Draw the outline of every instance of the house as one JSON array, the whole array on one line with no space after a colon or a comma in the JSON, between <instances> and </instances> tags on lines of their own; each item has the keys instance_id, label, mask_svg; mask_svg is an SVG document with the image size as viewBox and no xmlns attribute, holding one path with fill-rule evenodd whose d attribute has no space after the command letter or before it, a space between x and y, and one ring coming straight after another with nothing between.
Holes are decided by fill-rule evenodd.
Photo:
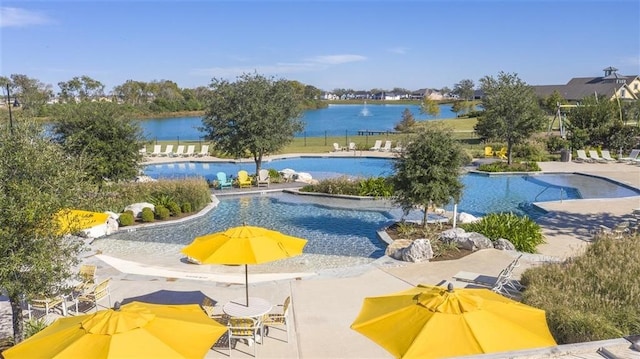
<instances>
[{"instance_id":1,"label":"house","mask_svg":"<svg viewBox=\"0 0 640 359\"><path fill-rule=\"evenodd\" d=\"M556 91L566 100L570 102L578 102L587 96L598 95L608 96L612 100L616 99L627 100L637 100L640 96L640 79L638 75L628 76L621 75L617 73L617 69L613 67L608 67L604 69L604 76L596 77L584 77L574 78L564 85L552 85L532 86L537 96L543 98L548 97Z\"/></svg>"}]
</instances>

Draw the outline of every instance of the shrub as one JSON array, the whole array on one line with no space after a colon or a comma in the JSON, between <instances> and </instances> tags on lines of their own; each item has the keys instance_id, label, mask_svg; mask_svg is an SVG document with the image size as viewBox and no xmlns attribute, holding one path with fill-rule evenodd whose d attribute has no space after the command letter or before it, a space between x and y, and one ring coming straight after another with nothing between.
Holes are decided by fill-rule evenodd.
<instances>
[{"instance_id":1,"label":"shrub","mask_svg":"<svg viewBox=\"0 0 640 359\"><path fill-rule=\"evenodd\" d=\"M161 205L156 205L155 208L155 218L162 220L165 220L169 218L170 216L170 210L167 208Z\"/></svg>"},{"instance_id":2,"label":"shrub","mask_svg":"<svg viewBox=\"0 0 640 359\"><path fill-rule=\"evenodd\" d=\"M141 218L143 222L153 222L154 220L154 213L152 209L148 207L144 207L146 208L143 208L141 214Z\"/></svg>"},{"instance_id":3,"label":"shrub","mask_svg":"<svg viewBox=\"0 0 640 359\"><path fill-rule=\"evenodd\" d=\"M612 339L640 332L640 317L636 314L640 305L640 252L637 248L640 234L622 239L601 237L588 246L584 254L564 262L533 267L523 273L521 281L527 288L523 294L523 303L545 310L549 327L555 339L560 344Z\"/></svg>"},{"instance_id":4,"label":"shrub","mask_svg":"<svg viewBox=\"0 0 640 359\"><path fill-rule=\"evenodd\" d=\"M36 334L46 328L48 325L44 317L39 319L33 318L34 319L30 319L25 322L24 329L25 339L30 337Z\"/></svg>"},{"instance_id":5,"label":"shrub","mask_svg":"<svg viewBox=\"0 0 640 359\"><path fill-rule=\"evenodd\" d=\"M162 206L166 208L170 208L170 203L175 202L175 200L170 195L163 193L154 193L149 199L148 201L156 206Z\"/></svg>"},{"instance_id":6,"label":"shrub","mask_svg":"<svg viewBox=\"0 0 640 359\"><path fill-rule=\"evenodd\" d=\"M176 216L181 214L182 212L180 205L174 201L170 201L172 202L169 202L168 207L167 207L170 212L171 215Z\"/></svg>"},{"instance_id":7,"label":"shrub","mask_svg":"<svg viewBox=\"0 0 640 359\"><path fill-rule=\"evenodd\" d=\"M512 158L517 158L521 160L530 161L545 161L547 157L546 144L536 141L528 141L530 142L514 145L512 148Z\"/></svg>"},{"instance_id":8,"label":"shrub","mask_svg":"<svg viewBox=\"0 0 640 359\"><path fill-rule=\"evenodd\" d=\"M393 186L386 178L382 177L375 178L367 178L359 181L359 190L358 195L362 196L383 197L390 197L393 193Z\"/></svg>"},{"instance_id":9,"label":"shrub","mask_svg":"<svg viewBox=\"0 0 640 359\"><path fill-rule=\"evenodd\" d=\"M358 181L352 180L347 177L338 177L340 178L327 179L321 180L318 184L312 185L307 185L301 188L300 191L305 192L311 192L332 194L341 195L349 195L358 196L360 191L360 186Z\"/></svg>"},{"instance_id":10,"label":"shrub","mask_svg":"<svg viewBox=\"0 0 640 359\"><path fill-rule=\"evenodd\" d=\"M492 241L502 238L507 239L512 242L517 250L522 252L535 253L536 247L544 242L540 226L535 222L526 216L519 216L512 213L494 213L486 216L476 222L472 223L462 224L461 227L466 230L483 234Z\"/></svg>"},{"instance_id":11,"label":"shrub","mask_svg":"<svg viewBox=\"0 0 640 359\"><path fill-rule=\"evenodd\" d=\"M498 172L533 172L541 170L536 162L513 163L510 165L505 162L492 162L494 163L489 163L478 166L478 171L491 172L493 173Z\"/></svg>"},{"instance_id":12,"label":"shrub","mask_svg":"<svg viewBox=\"0 0 640 359\"><path fill-rule=\"evenodd\" d=\"M564 148L568 148L570 144L568 140L561 138L563 137L553 135L553 136L548 137L546 140L546 145L547 151L551 152L555 152L559 151Z\"/></svg>"},{"instance_id":13,"label":"shrub","mask_svg":"<svg viewBox=\"0 0 640 359\"><path fill-rule=\"evenodd\" d=\"M127 211L122 213L121 213L118 219L120 226L129 226L134 224L135 220L134 216L132 211Z\"/></svg>"},{"instance_id":14,"label":"shrub","mask_svg":"<svg viewBox=\"0 0 640 359\"><path fill-rule=\"evenodd\" d=\"M186 202L182 204L182 208L181 208L183 213L188 213L192 212L192 208L191 203L187 202Z\"/></svg>"}]
</instances>

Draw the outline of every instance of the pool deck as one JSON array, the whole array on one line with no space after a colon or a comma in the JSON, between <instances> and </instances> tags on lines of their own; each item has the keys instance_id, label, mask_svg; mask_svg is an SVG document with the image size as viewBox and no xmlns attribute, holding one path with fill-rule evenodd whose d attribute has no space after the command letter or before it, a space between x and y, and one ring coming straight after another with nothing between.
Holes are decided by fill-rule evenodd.
<instances>
[{"instance_id":1,"label":"pool deck","mask_svg":"<svg viewBox=\"0 0 640 359\"><path fill-rule=\"evenodd\" d=\"M292 299L290 343L284 343L285 333L272 329L273 336L265 339L264 344L258 346L258 356L265 358L392 358L390 354L368 339L348 328L359 312L364 297L381 295L407 289L417 284L436 284L451 281L457 288L467 285L452 278L458 271L476 272L496 276L519 253L489 249L479 251L459 260L410 264L383 257L369 265L335 272L309 273L282 273L250 275L250 295L264 298L275 304L280 303L289 295ZM183 274L195 265L170 263L166 268L150 265L141 257L138 264L91 254L83 258L84 262L97 264L99 278L111 277L111 302L139 300L160 303L200 303L205 294L219 304L244 295L242 273L228 276L218 275L213 271L205 275L190 277ZM625 218L631 218L633 209L640 207L640 196L631 198L562 201L540 204L550 215L541 221L547 243L539 247L539 255L526 255L514 273L519 276L524 270L545 260L566 258L581 252L589 243L591 230L601 224L609 226ZM539 164L544 172L579 173L606 177L640 189L640 166L616 163L600 164L545 162ZM624 357L638 357L639 353L631 350L623 340L610 341L558 347L537 352L494 354L482 358L531 358L538 357L575 358L595 357L598 347L605 347ZM0 338L11 333L10 311L6 298L0 298L0 310L2 317L0 324ZM252 349L241 343L230 355L235 358L251 357ZM215 161L215 158L152 158L153 163L172 162L178 160ZM228 358L228 350L215 348L207 354L206 358ZM363 151L362 156L392 157L391 153ZM348 156L343 152L331 152L327 156ZM284 157L303 156L289 154Z\"/></svg>"}]
</instances>

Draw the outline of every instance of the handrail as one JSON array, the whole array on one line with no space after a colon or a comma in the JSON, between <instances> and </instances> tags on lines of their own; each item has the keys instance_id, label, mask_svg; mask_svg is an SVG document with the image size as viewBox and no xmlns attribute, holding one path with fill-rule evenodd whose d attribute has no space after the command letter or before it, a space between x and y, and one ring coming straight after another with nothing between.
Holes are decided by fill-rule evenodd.
<instances>
[{"instance_id":1,"label":"handrail","mask_svg":"<svg viewBox=\"0 0 640 359\"><path fill-rule=\"evenodd\" d=\"M557 187L555 186L547 186L539 193L535 197L533 202L535 202L537 201L539 196L547 190L551 188ZM559 187L560 193L560 200L561 204L563 200L563 192L564 192L562 187Z\"/></svg>"}]
</instances>

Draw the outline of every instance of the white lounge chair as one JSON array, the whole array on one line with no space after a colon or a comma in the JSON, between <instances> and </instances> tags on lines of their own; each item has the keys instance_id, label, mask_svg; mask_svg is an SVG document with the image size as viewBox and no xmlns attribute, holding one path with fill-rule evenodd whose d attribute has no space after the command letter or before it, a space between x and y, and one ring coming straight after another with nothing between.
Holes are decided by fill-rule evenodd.
<instances>
[{"instance_id":1,"label":"white lounge chair","mask_svg":"<svg viewBox=\"0 0 640 359\"><path fill-rule=\"evenodd\" d=\"M606 161L611 162L615 162L616 160L611 155L609 150L601 150L601 158L605 160Z\"/></svg>"},{"instance_id":2,"label":"white lounge chair","mask_svg":"<svg viewBox=\"0 0 640 359\"><path fill-rule=\"evenodd\" d=\"M333 152L338 152L343 151L343 148L337 143L333 143Z\"/></svg>"},{"instance_id":3,"label":"white lounge chair","mask_svg":"<svg viewBox=\"0 0 640 359\"><path fill-rule=\"evenodd\" d=\"M623 162L639 162L638 157L640 154L640 149L632 149L629 155L630 156L619 158L618 161Z\"/></svg>"},{"instance_id":4,"label":"white lounge chair","mask_svg":"<svg viewBox=\"0 0 640 359\"><path fill-rule=\"evenodd\" d=\"M201 150L197 155L199 157L209 156L209 145L202 145Z\"/></svg>"},{"instance_id":5,"label":"white lounge chair","mask_svg":"<svg viewBox=\"0 0 640 359\"><path fill-rule=\"evenodd\" d=\"M185 146L183 145L178 145L175 153L173 153L169 156L174 157L179 157L183 155L184 154Z\"/></svg>"},{"instance_id":6,"label":"white lounge chair","mask_svg":"<svg viewBox=\"0 0 640 359\"><path fill-rule=\"evenodd\" d=\"M477 285L491 288L495 292L508 296L513 296L519 293L525 287L517 280L512 278L514 269L518 267L522 255L519 255L515 260L510 263L501 271L497 277L470 272L461 271L455 274L453 278L458 281L470 283Z\"/></svg>"},{"instance_id":7,"label":"white lounge chair","mask_svg":"<svg viewBox=\"0 0 640 359\"><path fill-rule=\"evenodd\" d=\"M357 148L356 143L354 142L350 142L348 147L348 151L355 151Z\"/></svg>"},{"instance_id":8,"label":"white lounge chair","mask_svg":"<svg viewBox=\"0 0 640 359\"><path fill-rule=\"evenodd\" d=\"M372 151L380 151L382 144L382 140L376 140L374 144L375 145L368 150Z\"/></svg>"},{"instance_id":9,"label":"white lounge chair","mask_svg":"<svg viewBox=\"0 0 640 359\"><path fill-rule=\"evenodd\" d=\"M173 145L167 145L164 152L161 153L160 156L167 157L172 156L173 152Z\"/></svg>"},{"instance_id":10,"label":"white lounge chair","mask_svg":"<svg viewBox=\"0 0 640 359\"><path fill-rule=\"evenodd\" d=\"M188 145L186 152L181 156L185 157L189 157L194 156L195 152L195 145Z\"/></svg>"},{"instance_id":11,"label":"white lounge chair","mask_svg":"<svg viewBox=\"0 0 640 359\"><path fill-rule=\"evenodd\" d=\"M593 162L593 160L586 155L586 151L584 150L578 150L576 151L577 155L575 159L578 162Z\"/></svg>"},{"instance_id":12,"label":"white lounge chair","mask_svg":"<svg viewBox=\"0 0 640 359\"><path fill-rule=\"evenodd\" d=\"M266 169L261 169L258 174L256 181L258 187L263 186L269 187L270 181L269 171Z\"/></svg>"},{"instance_id":13,"label":"white lounge chair","mask_svg":"<svg viewBox=\"0 0 640 359\"><path fill-rule=\"evenodd\" d=\"M161 145L154 145L153 153L152 151L149 155L152 156L158 156L162 155L161 149Z\"/></svg>"},{"instance_id":14,"label":"white lounge chair","mask_svg":"<svg viewBox=\"0 0 640 359\"><path fill-rule=\"evenodd\" d=\"M391 150L392 141L388 140L386 141L384 146L380 148L380 151L386 152L390 152Z\"/></svg>"},{"instance_id":15,"label":"white lounge chair","mask_svg":"<svg viewBox=\"0 0 640 359\"><path fill-rule=\"evenodd\" d=\"M607 161L600 157L598 154L597 150L589 150L589 156L593 161L601 163L606 163Z\"/></svg>"}]
</instances>

